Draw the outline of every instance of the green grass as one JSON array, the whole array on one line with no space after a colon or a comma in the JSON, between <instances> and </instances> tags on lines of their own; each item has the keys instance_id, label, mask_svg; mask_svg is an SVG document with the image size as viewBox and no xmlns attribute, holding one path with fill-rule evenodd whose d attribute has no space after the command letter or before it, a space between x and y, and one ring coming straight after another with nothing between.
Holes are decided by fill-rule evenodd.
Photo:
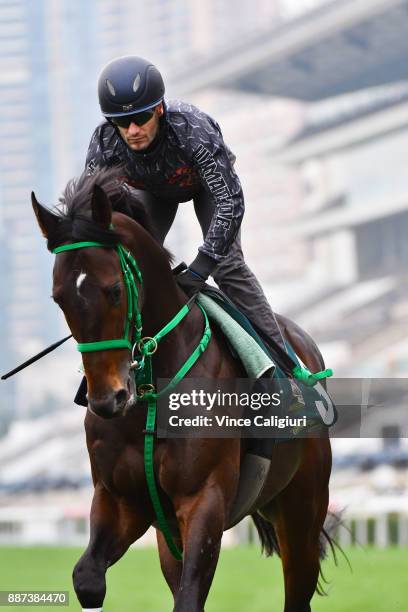
<instances>
[{"instance_id":1,"label":"green grass","mask_svg":"<svg viewBox=\"0 0 408 612\"><path fill-rule=\"evenodd\" d=\"M344 560L340 558L340 566L336 568L330 560L324 564L326 578L330 580L328 597L315 596L312 605L313 612L408 612L407 572L408 568L408 550L392 548L384 550L371 549L351 549L347 551L352 567L352 573ZM281 612L283 608L283 584L280 560L261 558L258 547L243 547L221 551L221 556L205 612ZM108 571L108 588L103 612L121 612L141 610L145 612L164 612L172 610L172 599L160 571L157 554L154 549L130 550L126 556ZM83 550L74 548L0 548L0 590L70 590L70 605L60 610L81 610L71 585L71 570ZM14 611L41 609L32 607L12 606Z\"/></svg>"}]
</instances>

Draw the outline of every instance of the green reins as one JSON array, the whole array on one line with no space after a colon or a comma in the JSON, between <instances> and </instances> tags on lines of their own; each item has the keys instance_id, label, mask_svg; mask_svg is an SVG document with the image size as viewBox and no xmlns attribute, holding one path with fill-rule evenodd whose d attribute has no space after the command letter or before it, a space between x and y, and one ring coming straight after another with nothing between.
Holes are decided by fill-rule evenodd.
<instances>
[{"instance_id":1,"label":"green reins","mask_svg":"<svg viewBox=\"0 0 408 612\"><path fill-rule=\"evenodd\" d=\"M123 338L76 344L80 353L123 348L131 350L132 356L131 368L134 372L138 400L147 402L147 413L145 433L144 454L145 472L149 492L158 523L169 548L174 557L178 560L182 560L182 553L175 544L161 505L155 479L153 457L155 428L157 409L157 399L166 394L181 381L207 347L211 337L211 331L205 310L198 304L204 316L205 328L199 344L164 389L157 394L153 380L152 355L156 352L160 340L176 327L190 311L194 300L189 300L167 324L153 337L142 337L142 320L138 304L139 291L135 279L143 286L143 281L141 273L133 256L121 245L111 247L102 243L89 241L83 241L57 247L52 252L56 254L66 251L90 247L116 248L119 257L127 294L127 312ZM134 359L137 354L138 360Z\"/></svg>"}]
</instances>

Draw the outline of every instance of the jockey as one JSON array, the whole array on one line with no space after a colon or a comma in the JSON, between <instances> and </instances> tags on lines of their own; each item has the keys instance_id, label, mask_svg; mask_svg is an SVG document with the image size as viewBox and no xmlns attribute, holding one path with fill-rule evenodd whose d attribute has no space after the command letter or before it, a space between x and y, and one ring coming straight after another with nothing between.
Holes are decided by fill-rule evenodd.
<instances>
[{"instance_id":1,"label":"jockey","mask_svg":"<svg viewBox=\"0 0 408 612\"><path fill-rule=\"evenodd\" d=\"M277 344L286 352L284 341L273 312L256 277L245 262L240 241L240 227L244 212L244 198L240 182L234 168L235 157L224 142L220 127L214 119L193 105L180 101L168 101L164 99L165 87L160 71L150 62L136 55L116 58L106 65L100 75L98 85L99 101L104 120L93 133L87 155L85 172L90 175L105 167L122 165L128 183L144 192L144 203L157 230L159 239L163 242L174 220L179 203L193 200L195 212L203 233L203 243L198 249L197 255L187 268L176 276L177 281L188 296L199 290L211 274L219 287L246 316L272 347Z\"/></svg>"}]
</instances>

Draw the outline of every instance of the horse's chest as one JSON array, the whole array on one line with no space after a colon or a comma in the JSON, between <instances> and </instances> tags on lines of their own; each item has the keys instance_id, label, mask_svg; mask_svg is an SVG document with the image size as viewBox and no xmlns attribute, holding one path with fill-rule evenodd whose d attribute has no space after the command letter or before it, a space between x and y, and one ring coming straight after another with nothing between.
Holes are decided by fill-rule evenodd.
<instances>
[{"instance_id":1,"label":"horse's chest","mask_svg":"<svg viewBox=\"0 0 408 612\"><path fill-rule=\"evenodd\" d=\"M117 449L110 447L102 441L98 441L93 444L90 454L91 460L95 467L98 477L103 483L105 487L113 493L123 495L132 495L144 485L144 469L143 450L137 446L133 445L125 445L121 448Z\"/></svg>"}]
</instances>

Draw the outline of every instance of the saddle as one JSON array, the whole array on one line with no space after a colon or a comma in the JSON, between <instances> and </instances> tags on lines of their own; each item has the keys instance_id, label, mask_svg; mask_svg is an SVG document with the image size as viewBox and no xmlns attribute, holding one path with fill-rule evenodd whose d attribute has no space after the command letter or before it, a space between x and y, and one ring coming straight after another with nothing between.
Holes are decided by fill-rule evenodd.
<instances>
[{"instance_id":1,"label":"saddle","mask_svg":"<svg viewBox=\"0 0 408 612\"><path fill-rule=\"evenodd\" d=\"M265 390L270 389L270 379L279 379L279 386L286 395L291 396L294 390L290 382L294 377L293 366L303 369L304 365L287 339L284 340L287 353L270 338L266 338L264 332L255 327L252 323L233 303L221 290L206 284L198 296L198 300L207 308L209 318L220 328L227 340L234 355L241 360L246 370L248 377L256 380L261 392L262 388L262 380L269 381ZM311 385L296 377L298 388L295 392L296 397L302 405L302 411L307 417L309 422L321 422L319 414L315 407L317 402L327 405L329 399L318 379ZM266 362L271 367L266 367L261 371L254 369L252 362L248 365L247 355L241 353L239 343L236 338L240 333L239 329L253 340L256 345L266 355ZM234 336L232 345L229 335L225 333L225 327L219 319L214 317L208 301L203 302L205 298L216 304L230 317L236 322L239 328ZM333 424L338 417L333 405ZM332 370L325 370L322 375ZM265 456L271 456L268 451ZM319 373L312 376L319 377Z\"/></svg>"},{"instance_id":2,"label":"saddle","mask_svg":"<svg viewBox=\"0 0 408 612\"><path fill-rule=\"evenodd\" d=\"M258 345L273 362L276 369L276 374L289 375L287 363L283 360L278 347L272 345L272 340L267 338L261 330L257 329L254 325L234 304L226 294L219 289L206 283L200 293L207 296L217 304L231 317L236 321L239 325Z\"/></svg>"}]
</instances>

